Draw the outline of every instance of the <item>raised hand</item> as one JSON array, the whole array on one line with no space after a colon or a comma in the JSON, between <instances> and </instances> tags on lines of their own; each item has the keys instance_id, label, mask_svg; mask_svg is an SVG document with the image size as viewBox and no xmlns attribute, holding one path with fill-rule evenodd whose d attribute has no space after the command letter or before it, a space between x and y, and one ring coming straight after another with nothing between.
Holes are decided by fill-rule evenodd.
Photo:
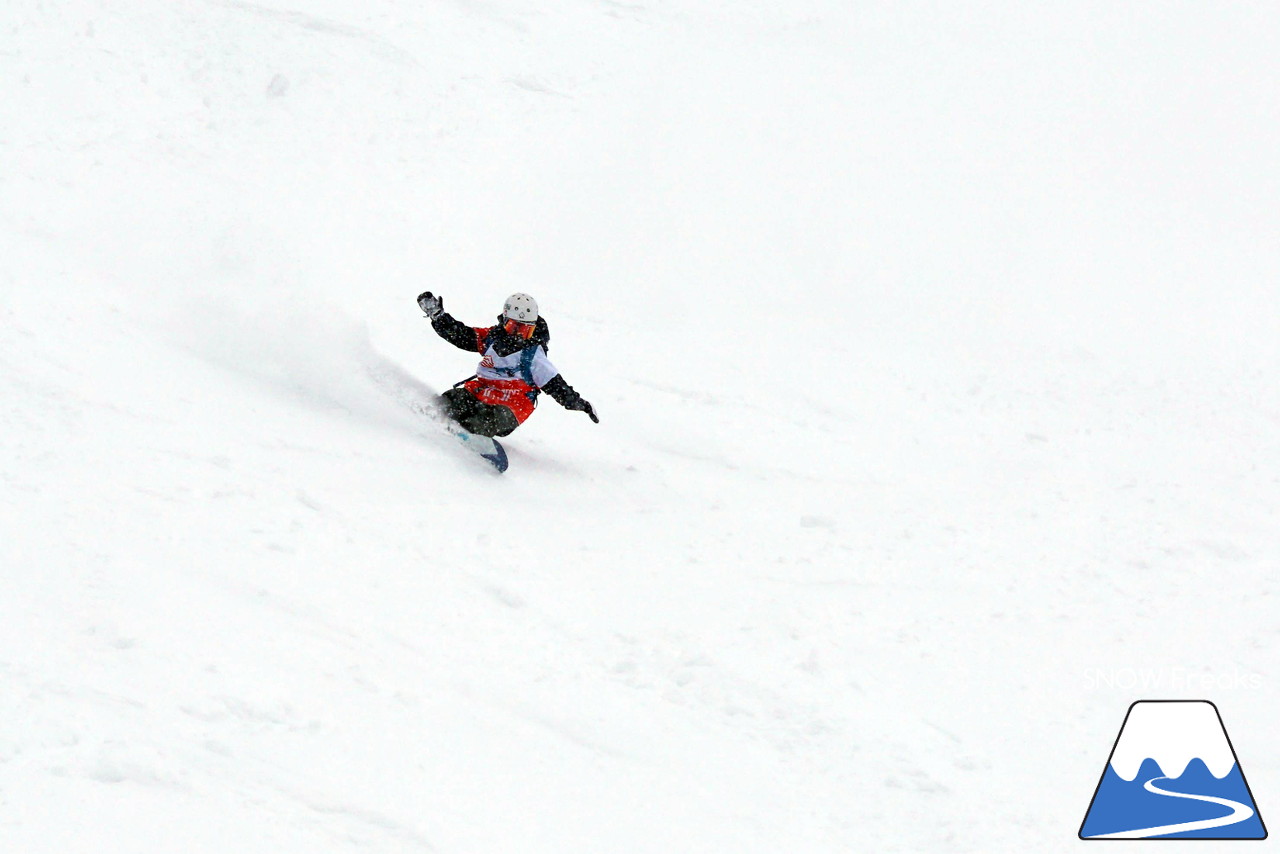
<instances>
[{"instance_id":1,"label":"raised hand","mask_svg":"<svg viewBox=\"0 0 1280 854\"><path fill-rule=\"evenodd\" d=\"M444 313L442 297L434 295L429 290L419 295L417 299L417 303L426 316L433 320Z\"/></svg>"}]
</instances>

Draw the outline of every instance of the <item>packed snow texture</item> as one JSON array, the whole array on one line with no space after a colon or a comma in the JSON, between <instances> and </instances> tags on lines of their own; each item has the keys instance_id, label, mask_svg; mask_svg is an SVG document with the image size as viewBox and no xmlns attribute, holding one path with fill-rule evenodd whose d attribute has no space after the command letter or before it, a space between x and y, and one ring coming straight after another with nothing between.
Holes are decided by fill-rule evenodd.
<instances>
[{"instance_id":1,"label":"packed snow texture","mask_svg":"<svg viewBox=\"0 0 1280 854\"><path fill-rule=\"evenodd\" d=\"M1265 818L1280 803L1275 572L1280 558L1280 309L1279 6L1269 3L1020 3L531 0L6 1L0 26L0 847L5 853L616 852L1068 851L1129 703L1141 697L1216 701ZM532 292L552 327L551 359L601 414L599 426L548 401L507 443L512 469L498 477L412 408L473 370L475 359L435 338L413 299L429 288L464 322L488 325L510 291Z\"/></svg>"}]
</instances>

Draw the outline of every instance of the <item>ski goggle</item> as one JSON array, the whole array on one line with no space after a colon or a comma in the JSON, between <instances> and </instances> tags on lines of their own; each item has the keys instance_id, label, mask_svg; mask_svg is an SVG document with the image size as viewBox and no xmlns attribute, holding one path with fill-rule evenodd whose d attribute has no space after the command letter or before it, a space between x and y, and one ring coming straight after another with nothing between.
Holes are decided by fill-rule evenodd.
<instances>
[{"instance_id":1,"label":"ski goggle","mask_svg":"<svg viewBox=\"0 0 1280 854\"><path fill-rule=\"evenodd\" d=\"M524 323L509 318L505 320L503 327L507 333L526 339L530 339L533 335L536 329L536 324L528 323Z\"/></svg>"}]
</instances>

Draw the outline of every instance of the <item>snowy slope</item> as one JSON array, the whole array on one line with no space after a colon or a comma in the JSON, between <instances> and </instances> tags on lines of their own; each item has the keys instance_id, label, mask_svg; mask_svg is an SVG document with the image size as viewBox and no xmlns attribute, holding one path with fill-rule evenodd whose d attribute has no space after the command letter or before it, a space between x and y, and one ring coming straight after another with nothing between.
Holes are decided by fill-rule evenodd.
<instances>
[{"instance_id":1,"label":"snowy slope","mask_svg":"<svg viewBox=\"0 0 1280 854\"><path fill-rule=\"evenodd\" d=\"M1277 11L1264 4L936 4L463 0L442 3L12 1L0 19L0 821L3 852L749 852L1061 850L1071 846L1125 707L1139 697L1207 697L1220 707L1264 818L1280 790L1274 592L1280 541L1278 282ZM404 405L472 372L473 360L433 337L412 299L429 287L464 321L485 324L513 289L535 294L552 326L551 358L602 414L600 426L549 403L507 443L512 470L496 477Z\"/></svg>"}]
</instances>

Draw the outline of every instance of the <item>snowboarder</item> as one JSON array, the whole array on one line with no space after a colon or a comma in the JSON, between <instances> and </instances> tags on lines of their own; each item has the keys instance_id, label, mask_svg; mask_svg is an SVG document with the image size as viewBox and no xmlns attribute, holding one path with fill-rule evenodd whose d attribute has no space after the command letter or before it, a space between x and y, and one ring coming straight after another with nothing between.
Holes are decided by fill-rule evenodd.
<instances>
[{"instance_id":1,"label":"snowboarder","mask_svg":"<svg viewBox=\"0 0 1280 854\"><path fill-rule=\"evenodd\" d=\"M418 296L418 303L439 336L459 348L480 354L483 358L474 376L458 383L442 395L446 414L470 433L491 437L509 435L532 414L540 391L544 391L566 409L585 412L595 424L599 420L592 406L567 383L547 357L549 329L534 299L526 293L516 293L507 298L497 324L486 328L467 326L444 311L441 297L427 291Z\"/></svg>"}]
</instances>

